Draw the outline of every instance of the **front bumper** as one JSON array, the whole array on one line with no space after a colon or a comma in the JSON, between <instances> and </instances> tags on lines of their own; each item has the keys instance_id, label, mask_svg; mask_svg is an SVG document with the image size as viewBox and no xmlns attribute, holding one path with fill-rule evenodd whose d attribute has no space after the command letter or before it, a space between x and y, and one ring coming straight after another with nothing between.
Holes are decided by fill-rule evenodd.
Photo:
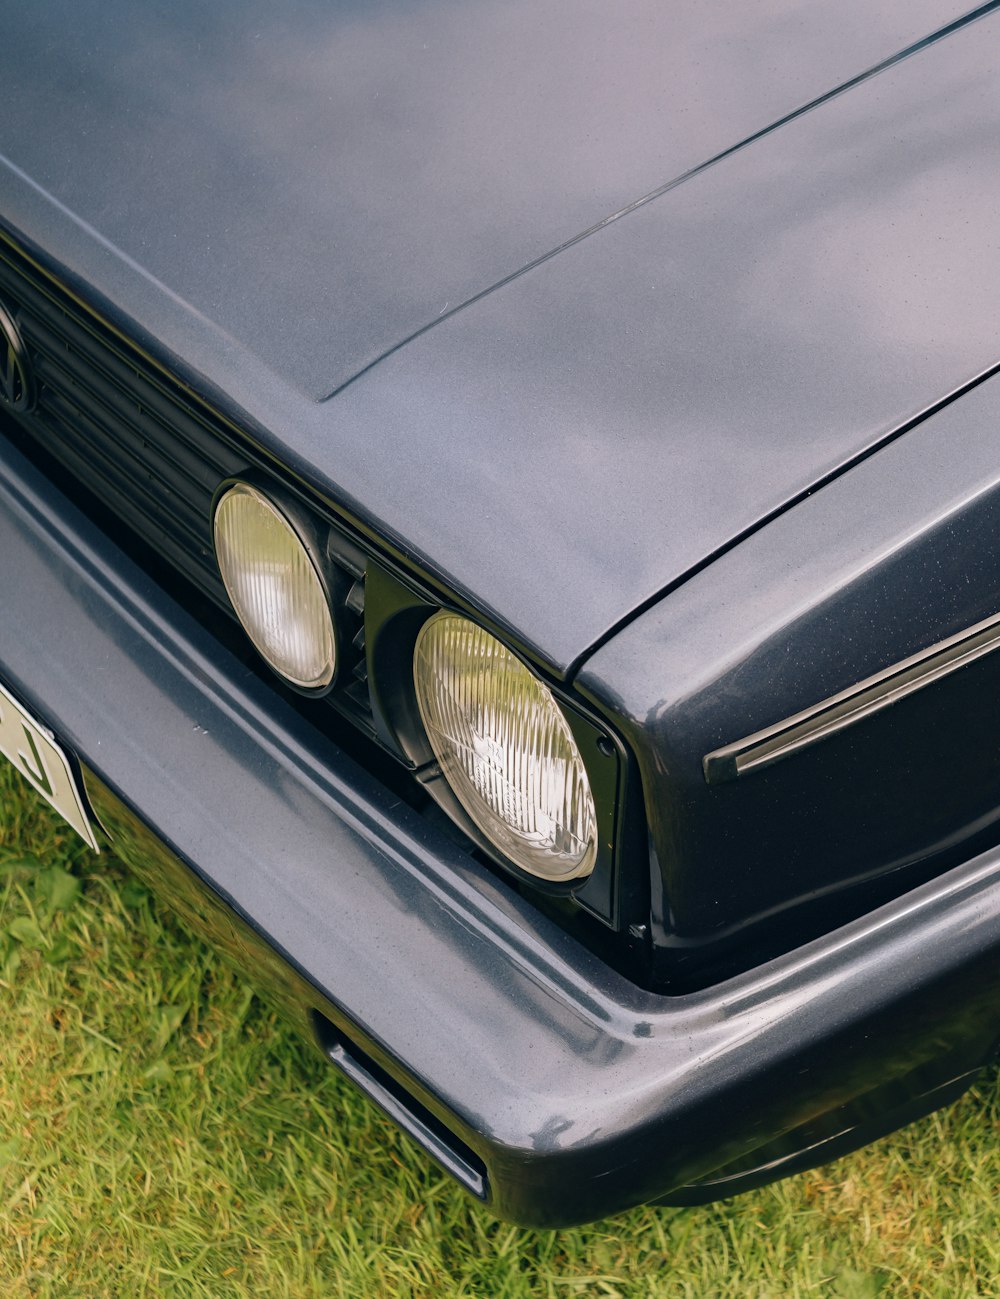
<instances>
[{"instance_id":1,"label":"front bumper","mask_svg":"<svg viewBox=\"0 0 1000 1299\"><path fill-rule=\"evenodd\" d=\"M207 931L364 1088L495 1213L515 1221L552 1227L590 1219L663 1196L684 1200L687 1187L778 1147L784 1134L836 1134L877 1120L889 1097L899 1114L985 1063L995 1047L1000 1019L1000 849L986 854L823 939L709 990L677 997L655 996L626 982L541 916L305 723L138 569L11 447L0 439L0 579L5 611L0 624L0 676L82 761L93 806L120 854Z\"/></svg>"}]
</instances>

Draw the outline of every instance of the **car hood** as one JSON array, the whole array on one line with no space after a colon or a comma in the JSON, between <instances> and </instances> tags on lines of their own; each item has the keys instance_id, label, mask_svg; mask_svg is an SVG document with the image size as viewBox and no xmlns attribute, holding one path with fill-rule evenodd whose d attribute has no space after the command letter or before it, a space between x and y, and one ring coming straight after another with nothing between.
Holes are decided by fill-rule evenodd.
<instances>
[{"instance_id":1,"label":"car hood","mask_svg":"<svg viewBox=\"0 0 1000 1299\"><path fill-rule=\"evenodd\" d=\"M304 392L319 398L436 317L641 196L955 16L956 0L914 0L907 5L871 5L870 0L820 0L805 17L797 0L662 3L658 0L476 0L311 0L143 3L126 0L58 2L19 7L0 43L0 152L152 277Z\"/></svg>"},{"instance_id":2,"label":"car hood","mask_svg":"<svg viewBox=\"0 0 1000 1299\"><path fill-rule=\"evenodd\" d=\"M954 17L951 4L781 3L480 4L418 3L142 6L82 1L33 7L0 50L0 205L9 224L100 297L112 319L166 350L200 387L239 407L254 435L359 521L509 631L527 652L562 673L635 609L996 360L995 21L964 28L768 133L766 127Z\"/></svg>"}]
</instances>

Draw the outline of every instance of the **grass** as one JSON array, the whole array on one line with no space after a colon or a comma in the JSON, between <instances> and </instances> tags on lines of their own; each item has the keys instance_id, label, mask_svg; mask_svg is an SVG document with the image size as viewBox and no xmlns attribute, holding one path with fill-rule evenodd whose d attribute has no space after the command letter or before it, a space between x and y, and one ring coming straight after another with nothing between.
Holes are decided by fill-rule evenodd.
<instances>
[{"instance_id":1,"label":"grass","mask_svg":"<svg viewBox=\"0 0 1000 1299\"><path fill-rule=\"evenodd\" d=\"M954 1107L830 1167L728 1202L696 1210L644 1209L589 1227L557 1233L527 1231L496 1222L448 1181L365 1100L286 1030L243 982L107 855L94 859L8 770L0 775L0 1293L5 1299L156 1296L288 1299L371 1296L497 1299L588 1296L790 1297L1000 1296L1000 1086L995 1072Z\"/></svg>"}]
</instances>

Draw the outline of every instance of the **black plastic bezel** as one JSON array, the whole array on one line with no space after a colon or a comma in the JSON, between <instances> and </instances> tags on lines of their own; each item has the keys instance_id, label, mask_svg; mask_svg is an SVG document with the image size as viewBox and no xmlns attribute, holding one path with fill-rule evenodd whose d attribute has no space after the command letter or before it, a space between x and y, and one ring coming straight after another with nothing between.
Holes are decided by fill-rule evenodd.
<instances>
[{"instance_id":1,"label":"black plastic bezel","mask_svg":"<svg viewBox=\"0 0 1000 1299\"><path fill-rule=\"evenodd\" d=\"M442 609L468 618L466 611L429 599L376 565L369 564L366 582L366 638L369 688L375 723L382 741L400 754L435 801L490 859L535 892L558 898L572 898L578 905L607 924L617 928L620 917L618 868L624 781L628 758L621 741L595 716L557 684L540 676L535 666L524 663L550 689L567 722L580 751L594 797L598 834L598 853L593 869L587 876L563 881L550 881L524 870L508 858L475 824L453 792L432 751L421 720L413 686L413 652L422 625ZM506 647L525 663L513 646Z\"/></svg>"}]
</instances>

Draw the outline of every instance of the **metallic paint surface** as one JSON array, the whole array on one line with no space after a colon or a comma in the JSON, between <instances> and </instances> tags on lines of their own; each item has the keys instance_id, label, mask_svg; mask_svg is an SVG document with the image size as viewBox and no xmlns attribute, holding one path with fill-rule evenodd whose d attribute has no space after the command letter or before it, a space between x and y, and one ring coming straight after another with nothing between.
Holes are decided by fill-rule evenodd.
<instances>
[{"instance_id":1,"label":"metallic paint surface","mask_svg":"<svg viewBox=\"0 0 1000 1299\"><path fill-rule=\"evenodd\" d=\"M80 756L93 776L90 789L121 850L255 978L264 979L298 1022L320 1009L484 1160L493 1210L515 1221L551 1227L611 1213L696 1181L828 1111L860 1109L874 1089L916 1078L922 1092L979 1066L995 1047L1000 970L1000 853L987 853L821 941L709 991L670 999L643 991L607 969L394 798L295 714L141 573L10 447L0 442L0 577L7 615L0 623L0 675Z\"/></svg>"},{"instance_id":2,"label":"metallic paint surface","mask_svg":"<svg viewBox=\"0 0 1000 1299\"><path fill-rule=\"evenodd\" d=\"M795 941L858 913L943 865L978 835L995 834L1000 820L1000 772L995 741L1000 725L1000 663L990 654L835 736L744 781L708 787L702 769L703 755L734 738L763 729L1000 611L1000 464L997 457L1000 379L993 377L764 527L633 622L586 663L575 684L624 721L625 735L639 757L656 860L652 871L655 942L679 955L686 944L728 944L750 963L768 949L753 933L768 928L768 943Z\"/></svg>"},{"instance_id":3,"label":"metallic paint surface","mask_svg":"<svg viewBox=\"0 0 1000 1299\"><path fill-rule=\"evenodd\" d=\"M582 630L593 643L643 604L905 426L935 403L1000 364L998 177L1000 16L991 16L798 119L527 274L388 357L332 401L338 419L379 429L397 457L407 431L406 474L383 471L384 517L400 524L420 551L450 555L454 578L496 610L518 611L516 622L558 667L567 663ZM407 498L419 474L419 511ZM341 469L352 459L351 445L342 446Z\"/></svg>"},{"instance_id":4,"label":"metallic paint surface","mask_svg":"<svg viewBox=\"0 0 1000 1299\"><path fill-rule=\"evenodd\" d=\"M66 0L24 7L6 0L0 23L17 37L0 44L0 152L167 288L306 393L318 398L435 317L643 195L953 19L969 8L958 0L912 0L905 6L850 0L814 0L806 15L796 0L725 0L721 3L581 0L367 0L286 0L279 8L259 0L208 6L195 0L137 4L127 0Z\"/></svg>"},{"instance_id":5,"label":"metallic paint surface","mask_svg":"<svg viewBox=\"0 0 1000 1299\"><path fill-rule=\"evenodd\" d=\"M66 25L58 5L32 9L21 42L0 52L2 217L124 327L220 404L301 476L559 674L665 587L1000 359L996 312L996 16L985 17L742 149L417 337L325 403L312 400L442 312L637 197L957 15L942 4L863 7L864 20L846 7L733 4L712 11L700 6L573 7L533 6L517 27L506 10L292 5L279 19L253 7L221 11L95 6ZM525 92L533 130L509 106L512 72L528 50L545 77ZM592 51L594 76L581 77L577 40ZM623 41L642 67L625 77ZM346 113L345 94L369 113ZM440 75L461 67L460 88Z\"/></svg>"}]
</instances>

